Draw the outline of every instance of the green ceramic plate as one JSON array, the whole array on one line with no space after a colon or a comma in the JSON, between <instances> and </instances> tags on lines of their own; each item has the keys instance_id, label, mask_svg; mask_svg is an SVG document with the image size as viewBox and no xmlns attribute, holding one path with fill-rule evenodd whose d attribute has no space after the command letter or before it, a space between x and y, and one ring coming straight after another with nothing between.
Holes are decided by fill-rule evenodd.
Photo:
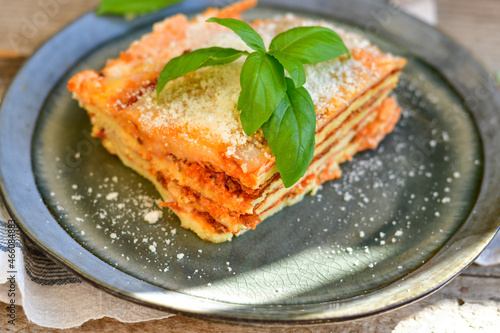
<instances>
[{"instance_id":1,"label":"green ceramic plate","mask_svg":"<svg viewBox=\"0 0 500 333\"><path fill-rule=\"evenodd\" d=\"M143 304L192 316L238 322L297 324L347 320L381 312L421 298L442 286L475 259L493 237L500 223L499 175L500 165L500 94L487 74L465 50L434 29L393 9L371 1L339 1L330 3L289 1L284 5L277 1L262 1L259 7L249 12L247 18L270 17L290 11L303 16L321 18L364 34L384 50L406 57L409 63L394 94L405 111L395 130L376 150L362 153L344 165L342 178L324 185L317 195L283 211L264 222L255 230L224 244L208 244L180 227L178 219L166 210L158 223L150 224L143 219L147 213L161 210L154 203L161 198L151 184L124 166L90 137L90 123L84 110L80 109L66 88L67 80L77 72L88 68L101 69L108 58L114 58L134 40L151 29L151 23L176 12L198 13L212 2L206 1L186 1L163 12L131 21L88 14L67 27L41 48L21 70L5 97L0 115L0 173L3 191L8 207L26 235L52 256L86 279L108 291Z\"/></svg>"}]
</instances>

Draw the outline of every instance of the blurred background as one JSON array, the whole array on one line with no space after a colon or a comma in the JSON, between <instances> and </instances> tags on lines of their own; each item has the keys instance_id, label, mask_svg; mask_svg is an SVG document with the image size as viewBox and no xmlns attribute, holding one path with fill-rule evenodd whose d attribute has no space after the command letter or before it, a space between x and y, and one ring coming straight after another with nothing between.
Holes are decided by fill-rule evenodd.
<instances>
[{"instance_id":1,"label":"blurred background","mask_svg":"<svg viewBox=\"0 0 500 333\"><path fill-rule=\"evenodd\" d=\"M0 48L0 96L2 96L8 84L22 64L38 46L63 27L81 15L97 7L101 0L0 0ZM494 77L500 79L500 6L500 0L384 0L395 6L404 9L436 27L452 37L463 45L479 58Z\"/></svg>"},{"instance_id":2,"label":"blurred background","mask_svg":"<svg viewBox=\"0 0 500 333\"><path fill-rule=\"evenodd\" d=\"M31 54L45 41L75 19L98 6L101 0L0 0L0 101L13 77ZM491 295L491 290L500 290L500 276L498 267L480 268L474 265L448 286L427 299L386 316L381 316L337 326L335 331L354 331L373 332L382 327L384 331L389 331L400 321L408 319L405 325L415 324L413 332L421 332L421 322L432 322L436 318L428 316L434 309L436 317L444 313L449 315L444 321L462 316L466 322L469 314L471 322L480 317L484 318L478 321L479 328L485 320L494 320L498 314L498 295ZM401 9L436 27L453 38L469 50L480 60L491 75L500 83L500 0L371 0L388 2ZM144 327L159 329L167 320L141 324L124 324L108 319L100 319L85 326L87 332L104 331L144 331ZM227 327L221 325L180 317L174 317L167 322L170 328L176 327L176 332L187 332L194 327L207 331L221 331ZM21 317L21 325L13 331L44 332L48 331L28 322L25 317ZM454 301L458 297L458 305L446 305L439 308L440 300ZM3 320L0 324L0 332L11 331ZM322 327L322 332L332 331L333 326ZM418 316L417 309L426 309L430 311L422 311ZM223 6L231 0L220 0ZM463 307L463 298L467 300L467 306ZM468 308L469 304L477 305L477 309L472 306ZM404 331L409 331L404 327L398 327ZM247 332L252 331L243 329L239 332ZM457 326L464 321L457 321Z\"/></svg>"}]
</instances>

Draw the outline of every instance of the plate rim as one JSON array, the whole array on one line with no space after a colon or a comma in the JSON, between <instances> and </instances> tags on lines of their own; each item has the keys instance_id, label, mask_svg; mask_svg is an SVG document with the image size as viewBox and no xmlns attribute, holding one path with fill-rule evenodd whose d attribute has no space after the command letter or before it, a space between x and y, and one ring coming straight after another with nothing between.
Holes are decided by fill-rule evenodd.
<instances>
[{"instance_id":1,"label":"plate rim","mask_svg":"<svg viewBox=\"0 0 500 333\"><path fill-rule=\"evenodd\" d=\"M324 303L319 314L317 310L301 314L306 306L263 306L232 304L229 306L245 311L235 313L224 308L221 301L213 301L164 289L142 281L154 291L173 299L180 294L183 301L179 307L170 307L164 304L160 300L145 296L138 297L137 295L113 286L78 268L79 259L70 263L60 250L49 246L37 236L29 222L24 221L18 210L21 209L12 198L12 187L7 178L12 174L12 163L8 164L11 168L6 170L6 163L1 163L0 168L0 185L3 199L9 212L19 225L22 232L47 254L90 283L112 294L140 304L192 317L227 322L263 325L269 324L292 325L308 325L322 323L344 321L365 317L387 311L413 302L438 290L469 265L491 241L500 227L500 214L497 213L496 230L483 230L487 233L473 243L462 244L476 249L474 253L470 253L466 260L460 261L465 264L440 280L438 284L422 293L385 306L351 315L339 314L334 304L339 303L335 301ZM155 14L144 17L130 23L117 18L107 18L97 17L92 12L85 14L61 30L38 48L21 68L5 93L0 108L0 129L6 125L2 121L11 102L11 96L24 84L22 76L31 70L31 65L58 40L85 22L97 21L112 29L111 33L116 35L106 38L81 54L74 62L78 62L80 58L109 39L115 38L130 29L172 14L178 12L194 12L218 1L205 0L201 1L188 0ZM491 143L487 140L489 133L478 125L477 107L465 98L466 102L482 140L484 158L483 177L479 194L473 209L457 231L429 261L405 277L405 281L410 281L422 272L423 268L430 263L439 266L434 262L444 256L443 252L446 248L460 243L457 236L473 217L478 219L487 212L475 210L478 203L484 202L485 190L492 190L491 180L498 180L500 176L491 167L500 166L500 158L493 159L488 153L488 149L500 152L500 148L490 147ZM459 50L463 58L469 61L481 78L488 82L488 74L469 52L441 32L398 10L396 20L407 20L425 31L430 30L455 50ZM291 1L284 6L280 0L260 0L261 5L297 10L304 10L304 6L316 6L321 3L317 0L303 4L299 1ZM275 316L287 309L296 311L291 318L270 319L269 314L264 318L261 313L256 317L251 309L264 309ZM393 10L384 4L365 0L357 0L373 10ZM463 86L454 84L446 74L440 71L445 69L437 70L457 92L462 97ZM496 112L500 111L500 92L496 88L491 94L491 102L496 104ZM66 234L73 242L73 248L91 256L96 260L102 261ZM210 305L215 311L193 310L191 300L199 301L199 306ZM0 140L0 160L8 156L5 140ZM489 212L491 220L495 223L493 213L500 212L500 207L495 211ZM351 20L341 19L357 26L355 17ZM113 270L131 279L138 280L123 272ZM419 57L436 69L431 60ZM385 287L370 294L384 293ZM61 75L74 65L73 63L68 65ZM340 6L348 6L345 1L339 1ZM500 195L496 194L496 202L500 204ZM5 131L0 131L0 138L5 137ZM493 138L500 138L500 134L493 133ZM389 35L396 33L388 29ZM355 305L359 298L351 301ZM58 83L60 77L53 80ZM47 96L43 96L42 105ZM111 266L103 262L110 270ZM399 279L388 286L393 286ZM29 154L30 164L31 168L31 154ZM60 225L54 220L56 227ZM27 141L31 144L31 137ZM317 308L318 304L311 305Z\"/></svg>"}]
</instances>

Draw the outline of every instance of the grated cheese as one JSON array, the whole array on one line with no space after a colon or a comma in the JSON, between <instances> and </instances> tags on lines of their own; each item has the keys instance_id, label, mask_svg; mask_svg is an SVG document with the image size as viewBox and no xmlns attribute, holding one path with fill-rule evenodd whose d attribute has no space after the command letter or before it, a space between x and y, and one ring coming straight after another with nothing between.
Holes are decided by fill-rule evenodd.
<instances>
[{"instance_id":1,"label":"grated cheese","mask_svg":"<svg viewBox=\"0 0 500 333\"><path fill-rule=\"evenodd\" d=\"M237 108L237 102L241 90L239 80L241 69L245 59L244 57L232 63L221 66L206 67L169 82L160 95L160 104L156 100L156 90L150 89L139 98L135 105L141 111L140 124L149 130L167 130L172 127L181 128L181 134L185 139L195 141L199 139L201 132L204 140L225 145L227 150L226 156L238 158L237 151L252 145L266 154L270 150L260 131L249 137L243 132L239 118L240 112ZM333 60L305 66L307 81L305 86L310 93L316 108L317 116L328 112L327 108L333 109L349 104L350 100L364 87L369 86L368 80L376 80L373 71L354 59L343 56ZM301 19L289 14L272 20L260 21L255 27L267 46L275 35L296 26L324 26L334 29L343 39L348 48L365 48L376 49L364 38L354 33L345 31L326 22ZM202 47L229 47L251 51L237 35L225 29L204 42ZM332 106L332 96L335 100Z\"/></svg>"}]
</instances>

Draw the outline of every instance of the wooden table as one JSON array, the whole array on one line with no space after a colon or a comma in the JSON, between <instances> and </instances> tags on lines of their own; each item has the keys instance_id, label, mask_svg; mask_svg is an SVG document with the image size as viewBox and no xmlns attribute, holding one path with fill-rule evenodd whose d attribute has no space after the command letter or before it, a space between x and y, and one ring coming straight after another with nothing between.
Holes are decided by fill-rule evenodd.
<instances>
[{"instance_id":1,"label":"wooden table","mask_svg":"<svg viewBox=\"0 0 500 333\"><path fill-rule=\"evenodd\" d=\"M473 265L441 290L418 302L385 314L352 322L323 326L284 328L260 328L260 332L394 332L427 332L432 330L441 332L448 331L492 331L494 327L500 328L500 265L485 267ZM14 0L0 0L0 95L3 95L9 83L28 56L44 41L74 19L96 6L99 0L71 0L59 1ZM500 0L437 0L439 20L438 27L464 45L478 57L493 75L500 71ZM133 324L126 324L107 318L87 322L80 328L67 330L70 332L132 332L136 331L175 332L218 332L222 331L245 332L255 332L255 328L224 325L178 316L166 319ZM17 332L48 332L53 331L28 322L23 312L18 311L17 326L8 325L4 316L0 322L0 331ZM42 8L42 3L55 3L59 5L45 8L50 17L45 21L39 21L30 34L29 38L13 39L14 34L21 35L21 30L25 21L33 19Z\"/></svg>"}]
</instances>

